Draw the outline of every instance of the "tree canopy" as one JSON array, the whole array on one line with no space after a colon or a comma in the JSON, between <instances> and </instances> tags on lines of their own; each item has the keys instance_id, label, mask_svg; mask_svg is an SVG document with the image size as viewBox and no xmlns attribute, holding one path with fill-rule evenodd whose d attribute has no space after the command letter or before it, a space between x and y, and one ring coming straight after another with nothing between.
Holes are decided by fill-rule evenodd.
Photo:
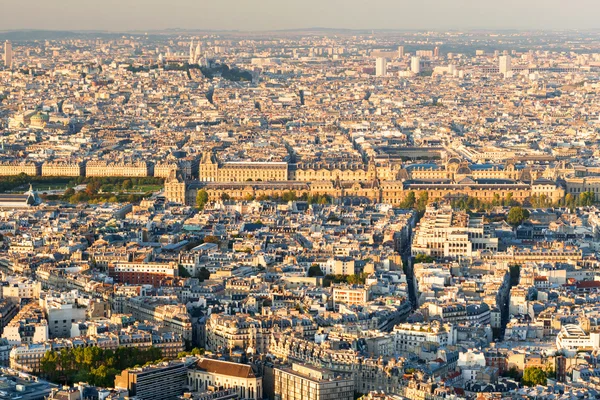
<instances>
[{"instance_id":1,"label":"tree canopy","mask_svg":"<svg viewBox=\"0 0 600 400\"><path fill-rule=\"evenodd\" d=\"M547 374L542 368L536 367L527 367L524 371L522 380L522 384L526 386L530 386L545 385L547 384Z\"/></svg>"},{"instance_id":2,"label":"tree canopy","mask_svg":"<svg viewBox=\"0 0 600 400\"><path fill-rule=\"evenodd\" d=\"M151 347L147 349L141 349L134 347L119 347L115 351L94 346L90 347L64 348L59 351L50 350L41 358L40 367L42 376L55 383L72 384L80 381L87 382L93 385L103 387L112 387L114 383L114 378L122 370L136 366L158 361L162 359L162 351L156 347Z\"/></svg>"},{"instance_id":3,"label":"tree canopy","mask_svg":"<svg viewBox=\"0 0 600 400\"><path fill-rule=\"evenodd\" d=\"M324 274L320 267L317 265L313 265L309 268L308 273L308 275L309 277L324 276Z\"/></svg>"},{"instance_id":4,"label":"tree canopy","mask_svg":"<svg viewBox=\"0 0 600 400\"><path fill-rule=\"evenodd\" d=\"M435 261L434 257L424 254L417 254L415 257L415 263L431 263Z\"/></svg>"},{"instance_id":5,"label":"tree canopy","mask_svg":"<svg viewBox=\"0 0 600 400\"><path fill-rule=\"evenodd\" d=\"M507 221L510 225L517 226L529 218L530 214L528 210L523 208L519 206L516 206L511 208L509 212L507 217Z\"/></svg>"},{"instance_id":6,"label":"tree canopy","mask_svg":"<svg viewBox=\"0 0 600 400\"><path fill-rule=\"evenodd\" d=\"M205 189L202 189L198 191L196 198L196 205L199 210L202 210L208 202L209 198L208 193Z\"/></svg>"}]
</instances>

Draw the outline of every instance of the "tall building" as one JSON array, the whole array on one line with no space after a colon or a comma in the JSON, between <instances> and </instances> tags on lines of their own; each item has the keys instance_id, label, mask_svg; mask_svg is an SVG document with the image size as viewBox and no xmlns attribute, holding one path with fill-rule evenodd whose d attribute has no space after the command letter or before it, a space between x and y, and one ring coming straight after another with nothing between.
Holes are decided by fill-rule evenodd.
<instances>
[{"instance_id":1,"label":"tall building","mask_svg":"<svg viewBox=\"0 0 600 400\"><path fill-rule=\"evenodd\" d=\"M194 48L194 43L192 38L192 41L190 42L189 55L189 61L188 59L189 64L193 64L195 62L196 56Z\"/></svg>"},{"instance_id":2,"label":"tall building","mask_svg":"<svg viewBox=\"0 0 600 400\"><path fill-rule=\"evenodd\" d=\"M354 380L350 377L344 377L337 375L330 371L315 367L310 367L306 365L293 363L292 368L274 368L274 400L327 400L331 399L348 400L352 400L354 396Z\"/></svg>"},{"instance_id":3,"label":"tall building","mask_svg":"<svg viewBox=\"0 0 600 400\"><path fill-rule=\"evenodd\" d=\"M439 47L436 46L433 53L433 56L437 58L438 56L439 58Z\"/></svg>"},{"instance_id":4,"label":"tall building","mask_svg":"<svg viewBox=\"0 0 600 400\"><path fill-rule=\"evenodd\" d=\"M11 42L7 40L5 43L4 48L4 63L5 67L10 68L12 68L13 58L13 53L12 46Z\"/></svg>"},{"instance_id":5,"label":"tall building","mask_svg":"<svg viewBox=\"0 0 600 400\"><path fill-rule=\"evenodd\" d=\"M381 77L381 76L385 76L387 72L387 62L385 58L383 57L378 57L376 60L376 76Z\"/></svg>"},{"instance_id":6,"label":"tall building","mask_svg":"<svg viewBox=\"0 0 600 400\"><path fill-rule=\"evenodd\" d=\"M420 57L416 56L411 58L411 71L416 74L418 74L421 72Z\"/></svg>"},{"instance_id":7,"label":"tall building","mask_svg":"<svg viewBox=\"0 0 600 400\"><path fill-rule=\"evenodd\" d=\"M115 377L115 387L121 389L126 389L130 396L146 400L174 400L183 394L185 386L187 382L187 373L188 365L182 362L176 361L169 364L165 363L148 366L140 368L128 369L125 370Z\"/></svg>"},{"instance_id":8,"label":"tall building","mask_svg":"<svg viewBox=\"0 0 600 400\"><path fill-rule=\"evenodd\" d=\"M403 58L405 53L404 52L404 46L398 46L398 58Z\"/></svg>"},{"instance_id":9,"label":"tall building","mask_svg":"<svg viewBox=\"0 0 600 400\"><path fill-rule=\"evenodd\" d=\"M508 73L512 71L511 62L511 56L507 55L504 55L499 57L499 72L506 75Z\"/></svg>"}]
</instances>

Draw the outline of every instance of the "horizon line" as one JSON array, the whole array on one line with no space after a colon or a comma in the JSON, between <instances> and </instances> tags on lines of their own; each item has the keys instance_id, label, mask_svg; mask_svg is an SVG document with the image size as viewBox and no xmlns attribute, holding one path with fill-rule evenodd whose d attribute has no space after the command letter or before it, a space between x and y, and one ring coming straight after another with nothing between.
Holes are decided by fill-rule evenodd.
<instances>
[{"instance_id":1,"label":"horizon line","mask_svg":"<svg viewBox=\"0 0 600 400\"><path fill-rule=\"evenodd\" d=\"M367 31L374 32L435 32L439 33L452 32L504 32L508 31L517 32L600 32L600 28L556 28L552 29L540 28L486 28L482 27L456 28L346 28L324 27L314 26L316 27L303 27L271 29L231 29L181 28L162 28L125 30L119 29L60 29L50 28L46 29L40 28L16 28L0 30L0 34L24 32L52 32L75 33L93 33L128 34L135 33L139 34L179 32L198 32L239 33L291 32L312 31L330 31L363 32Z\"/></svg>"}]
</instances>

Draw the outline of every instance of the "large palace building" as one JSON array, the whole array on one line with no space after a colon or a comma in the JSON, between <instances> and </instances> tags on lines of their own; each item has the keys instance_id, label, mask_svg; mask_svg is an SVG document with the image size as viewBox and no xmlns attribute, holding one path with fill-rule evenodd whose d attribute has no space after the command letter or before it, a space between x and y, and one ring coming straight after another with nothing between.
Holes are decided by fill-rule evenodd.
<instances>
[{"instance_id":1,"label":"large palace building","mask_svg":"<svg viewBox=\"0 0 600 400\"><path fill-rule=\"evenodd\" d=\"M220 199L224 194L233 199L239 199L281 195L286 192L294 191L298 197L305 193L313 195L328 195L335 198L356 197L398 205L412 192L417 197L425 191L430 201L459 198L467 196L490 202L496 199L511 199L522 202L534 196L543 196L554 203L561 200L569 190L569 185L577 192L581 191L577 185L592 188L590 177L583 186L575 178L567 180L565 191L565 180L549 179L544 176L556 176L556 170L512 162L501 164L472 164L457 158L451 158L444 163L393 165L388 163L346 164L324 165L301 164L293 165L283 162L252 163L248 162L230 163L219 163L212 154L205 153L200 164L199 172L200 180L183 180L181 176L173 170L165 182L165 196L170 201L194 206L198 190L205 189L211 201Z\"/></svg>"}]
</instances>

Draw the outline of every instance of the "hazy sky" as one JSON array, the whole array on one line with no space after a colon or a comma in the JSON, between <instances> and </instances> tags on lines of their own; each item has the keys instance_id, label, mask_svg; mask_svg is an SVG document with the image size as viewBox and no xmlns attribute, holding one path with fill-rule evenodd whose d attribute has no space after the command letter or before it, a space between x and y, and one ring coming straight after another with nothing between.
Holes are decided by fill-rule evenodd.
<instances>
[{"instance_id":1,"label":"hazy sky","mask_svg":"<svg viewBox=\"0 0 600 400\"><path fill-rule=\"evenodd\" d=\"M195 29L214 29L265 30L316 27L366 29L470 29L477 28L502 29L506 28L527 29L591 29L600 28L600 0L323 0L20 0L0 0L0 30L23 29L84 30L146 30L172 28Z\"/></svg>"}]
</instances>

